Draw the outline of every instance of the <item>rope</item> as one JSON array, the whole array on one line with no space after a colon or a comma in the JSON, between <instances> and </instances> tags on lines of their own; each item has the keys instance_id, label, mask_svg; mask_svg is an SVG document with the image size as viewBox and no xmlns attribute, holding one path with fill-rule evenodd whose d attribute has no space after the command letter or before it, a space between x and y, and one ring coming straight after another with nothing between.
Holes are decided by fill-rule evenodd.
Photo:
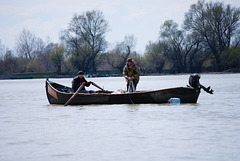
<instances>
[{"instance_id":1,"label":"rope","mask_svg":"<svg viewBox=\"0 0 240 161\"><path fill-rule=\"evenodd\" d=\"M131 92L129 91L135 92L135 88L133 82L134 81L129 81L128 94L128 96L132 104L134 104L134 103L131 98L129 93ZM130 91L130 89L131 89L131 90Z\"/></svg>"},{"instance_id":2,"label":"rope","mask_svg":"<svg viewBox=\"0 0 240 161\"><path fill-rule=\"evenodd\" d=\"M131 98L128 92L128 96L132 104L134 104L134 103Z\"/></svg>"}]
</instances>

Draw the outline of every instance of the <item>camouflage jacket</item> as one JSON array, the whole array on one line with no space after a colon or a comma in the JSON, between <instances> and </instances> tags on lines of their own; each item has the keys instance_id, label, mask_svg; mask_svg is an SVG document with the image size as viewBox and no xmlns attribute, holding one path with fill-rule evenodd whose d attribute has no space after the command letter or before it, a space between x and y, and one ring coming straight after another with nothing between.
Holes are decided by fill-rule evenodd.
<instances>
[{"instance_id":1,"label":"camouflage jacket","mask_svg":"<svg viewBox=\"0 0 240 161\"><path fill-rule=\"evenodd\" d=\"M139 67L136 66L134 62L131 66L128 66L127 63L124 67L123 71L123 75L127 82L129 82L129 77L132 77L134 81L135 80L137 82L139 82L140 76L140 71Z\"/></svg>"}]
</instances>

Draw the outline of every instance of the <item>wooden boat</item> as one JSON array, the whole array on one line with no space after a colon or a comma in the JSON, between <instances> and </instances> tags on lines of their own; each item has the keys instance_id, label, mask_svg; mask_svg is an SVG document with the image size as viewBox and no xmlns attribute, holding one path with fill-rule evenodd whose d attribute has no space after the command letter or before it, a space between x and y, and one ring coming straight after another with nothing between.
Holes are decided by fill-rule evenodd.
<instances>
[{"instance_id":1,"label":"wooden boat","mask_svg":"<svg viewBox=\"0 0 240 161\"><path fill-rule=\"evenodd\" d=\"M180 87L148 91L138 91L130 93L115 93L112 91L96 91L93 93L79 93L71 100L70 105L77 105L98 104L147 104L154 103L158 104L163 103L168 103L169 98L180 98L181 103L197 103L198 98L200 93L200 88L195 88L188 86L190 87ZM70 98L73 94L70 87L67 87L51 81L50 82L47 78L46 83L46 92L48 100L50 104L60 104L64 105Z\"/></svg>"}]
</instances>

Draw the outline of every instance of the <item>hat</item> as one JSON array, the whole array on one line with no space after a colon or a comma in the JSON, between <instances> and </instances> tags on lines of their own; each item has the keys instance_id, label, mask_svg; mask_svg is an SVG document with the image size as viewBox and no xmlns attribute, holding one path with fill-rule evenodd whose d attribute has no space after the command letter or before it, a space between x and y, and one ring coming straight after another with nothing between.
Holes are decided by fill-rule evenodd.
<instances>
[{"instance_id":1,"label":"hat","mask_svg":"<svg viewBox=\"0 0 240 161\"><path fill-rule=\"evenodd\" d=\"M79 71L78 74L79 76L80 74L84 75L84 72L83 71Z\"/></svg>"},{"instance_id":2,"label":"hat","mask_svg":"<svg viewBox=\"0 0 240 161\"><path fill-rule=\"evenodd\" d=\"M127 62L133 62L131 58L129 58L128 57Z\"/></svg>"}]
</instances>

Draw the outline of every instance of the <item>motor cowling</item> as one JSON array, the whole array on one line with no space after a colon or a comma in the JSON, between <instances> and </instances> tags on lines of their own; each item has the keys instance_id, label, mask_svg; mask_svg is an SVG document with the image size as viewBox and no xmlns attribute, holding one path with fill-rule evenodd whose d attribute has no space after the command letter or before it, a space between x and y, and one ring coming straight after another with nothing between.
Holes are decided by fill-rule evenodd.
<instances>
[{"instance_id":1,"label":"motor cowling","mask_svg":"<svg viewBox=\"0 0 240 161\"><path fill-rule=\"evenodd\" d=\"M191 74L189 78L189 83L191 87L195 88L199 88L200 84L199 80L201 76L198 74Z\"/></svg>"}]
</instances>

